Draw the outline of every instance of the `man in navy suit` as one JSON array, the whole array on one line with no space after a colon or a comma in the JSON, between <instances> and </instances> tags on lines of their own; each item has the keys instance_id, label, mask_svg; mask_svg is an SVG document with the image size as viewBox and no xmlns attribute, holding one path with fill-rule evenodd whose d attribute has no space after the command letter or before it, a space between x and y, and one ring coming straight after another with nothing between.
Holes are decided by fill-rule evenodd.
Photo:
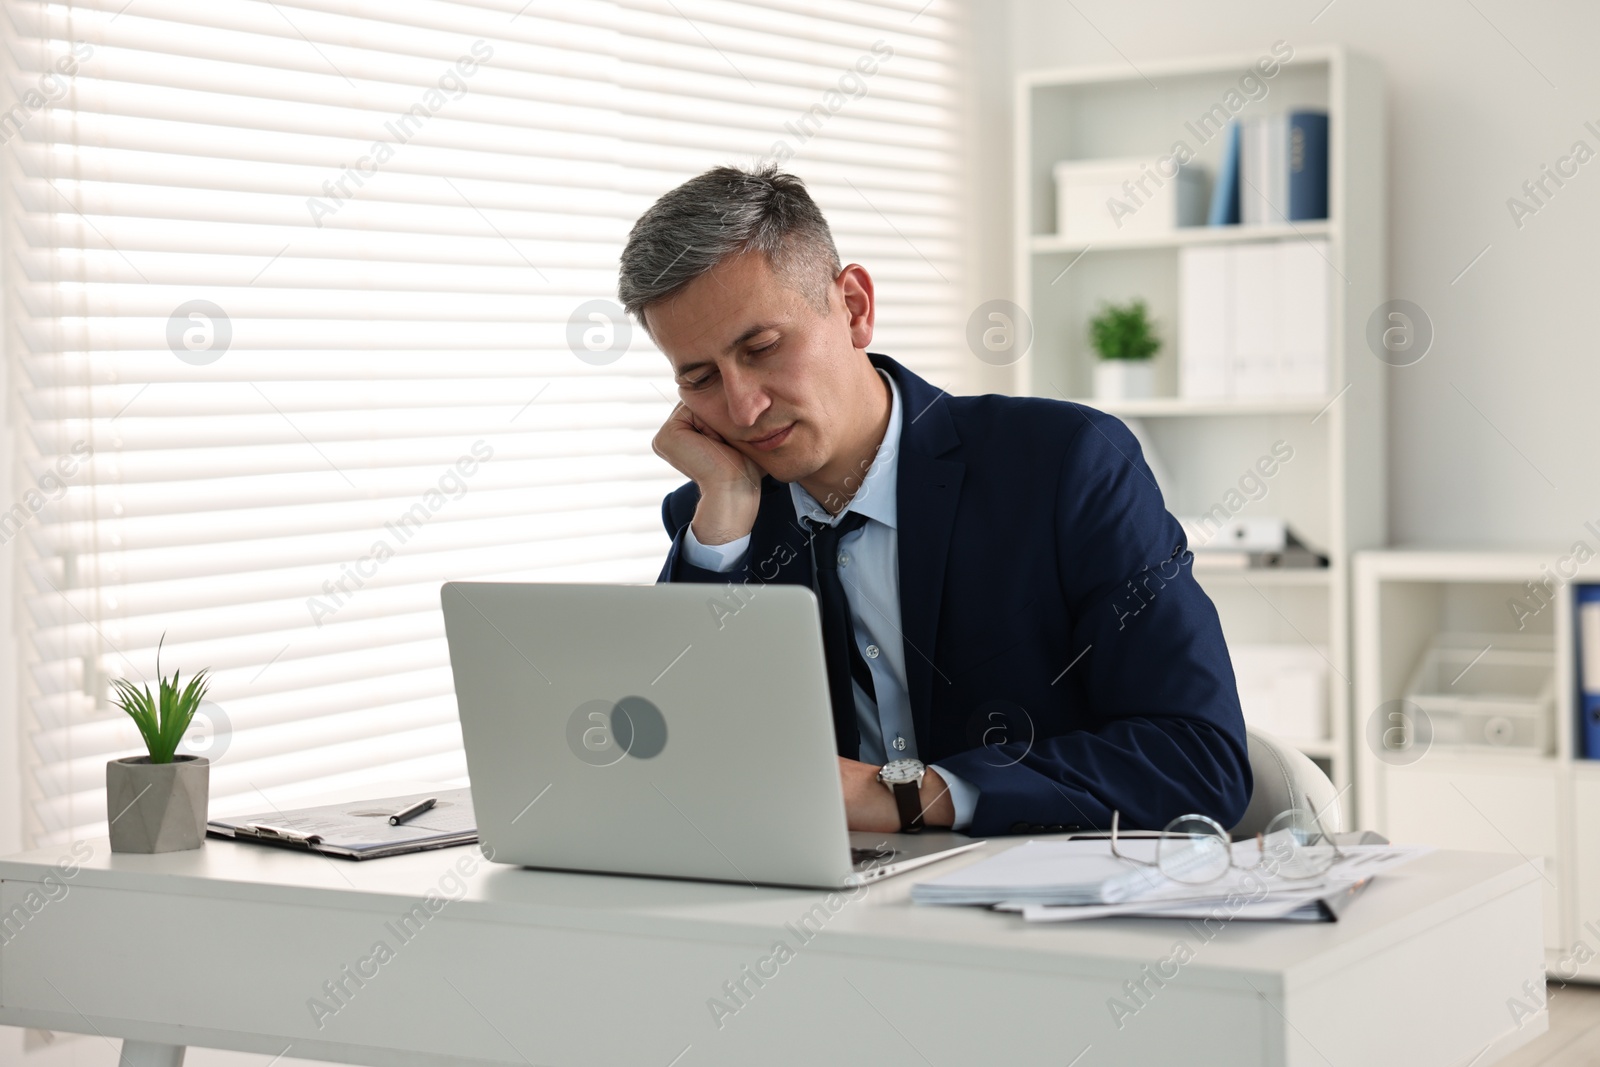
<instances>
[{"instance_id":1,"label":"man in navy suit","mask_svg":"<svg viewBox=\"0 0 1600 1067\"><path fill-rule=\"evenodd\" d=\"M1126 827L1159 829L1178 816L1197 812L1232 827L1249 803L1251 777L1236 685L1215 608L1192 576L1184 533L1164 504L1133 435L1114 417L1076 404L1037 398L946 395L889 357L870 352L875 310L873 280L859 264L840 265L826 222L799 180L770 168L752 172L724 166L663 195L635 224L622 259L620 298L671 362L681 400L654 440L654 450L691 480L663 501L663 522L673 541L660 580L714 583L713 602L732 605L767 583L794 583L820 590L827 642L830 582L837 610L828 668L849 828L881 832L909 828L882 766L917 768L921 825L954 828L976 836L1108 827L1115 810Z\"/></svg>"}]
</instances>

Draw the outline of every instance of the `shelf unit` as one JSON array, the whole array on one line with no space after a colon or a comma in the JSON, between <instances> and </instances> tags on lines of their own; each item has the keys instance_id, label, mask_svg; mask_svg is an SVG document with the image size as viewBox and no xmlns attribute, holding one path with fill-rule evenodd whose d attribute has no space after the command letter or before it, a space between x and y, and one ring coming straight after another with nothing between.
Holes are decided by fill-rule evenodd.
<instances>
[{"instance_id":1,"label":"shelf unit","mask_svg":"<svg viewBox=\"0 0 1600 1067\"><path fill-rule=\"evenodd\" d=\"M1168 234L1140 234L1097 240L1093 242L1065 239L1052 234L1036 234L1029 238L1033 254L1069 253L1096 250L1155 249L1176 248L1191 245L1234 243L1250 241L1309 238L1329 235L1332 229L1328 221L1299 221L1275 225L1209 227L1205 226L1184 227Z\"/></svg>"},{"instance_id":2,"label":"shelf unit","mask_svg":"<svg viewBox=\"0 0 1600 1067\"><path fill-rule=\"evenodd\" d=\"M1360 825L1401 841L1519 854L1544 863L1547 965L1556 977L1600 982L1600 760L1579 759L1573 585L1600 581L1600 564L1574 566L1574 576L1558 589L1550 605L1520 619L1507 602L1517 598L1532 606L1525 583L1561 576L1557 564L1572 553L1570 548L1541 552L1482 552L1403 549L1359 553L1355 565L1357 737L1365 735L1366 719L1402 697L1412 669L1434 634L1448 629L1483 634L1535 634L1551 639L1555 653L1554 750L1545 755L1430 747L1401 765L1379 745L1357 744Z\"/></svg>"},{"instance_id":3,"label":"shelf unit","mask_svg":"<svg viewBox=\"0 0 1600 1067\"><path fill-rule=\"evenodd\" d=\"M1349 554L1385 542L1385 367L1365 346L1365 321L1384 299L1385 175L1382 71L1372 60L1338 47L1299 47L1265 84L1266 94L1236 112L1240 119L1302 107L1323 107L1330 115L1330 219L1273 225L1182 228L1163 234L1085 241L1058 238L1052 166L1060 160L1166 157L1181 139L1194 153L1194 162L1216 175L1222 138L1201 141L1188 123L1225 99L1262 56L1246 55L1162 63L1026 72L1016 82L1014 183L1017 302L1033 324L1033 343L1013 367L1015 392L1076 400L1124 418L1153 445L1167 473L1162 489L1173 514L1197 517L1220 506L1235 517L1282 515L1300 537L1330 558L1332 566L1319 572L1201 572L1196 575L1216 604L1229 643L1308 643L1326 648L1329 736L1289 739L1325 768L1342 793L1346 825L1352 816ZM1178 250L1196 244L1304 240L1327 239L1332 270L1330 368L1324 396L1198 401L1177 396ZM1156 398L1102 403L1088 397L1094 359L1086 337L1088 318L1103 300L1146 299L1165 343L1155 362ZM1257 495L1232 510L1229 494L1279 440L1295 451Z\"/></svg>"},{"instance_id":4,"label":"shelf unit","mask_svg":"<svg viewBox=\"0 0 1600 1067\"><path fill-rule=\"evenodd\" d=\"M1329 406L1330 400L1320 397L1248 398L1233 400L1192 399L1179 397L1155 397L1132 400L1084 400L1103 411L1125 418L1142 418L1258 415L1278 415L1315 416Z\"/></svg>"}]
</instances>

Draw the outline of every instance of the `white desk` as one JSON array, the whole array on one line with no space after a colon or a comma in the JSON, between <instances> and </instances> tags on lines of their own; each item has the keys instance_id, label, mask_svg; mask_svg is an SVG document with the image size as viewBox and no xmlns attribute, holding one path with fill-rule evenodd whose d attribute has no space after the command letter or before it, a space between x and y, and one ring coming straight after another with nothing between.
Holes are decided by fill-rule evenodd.
<instances>
[{"instance_id":1,"label":"white desk","mask_svg":"<svg viewBox=\"0 0 1600 1067\"><path fill-rule=\"evenodd\" d=\"M474 846L356 863L217 839L194 851L148 856L111 854L102 838L78 871L20 926L14 915L66 848L0 859L0 917L11 917L0 953L0 1023L123 1038L129 1063L177 1063L186 1044L375 1065L698 1065L714 1064L1099 1065L1168 1063L1485 1065L1546 1031L1542 1009L1515 1024L1507 1002L1543 988L1540 874L1515 856L1439 852L1375 883L1338 924L1229 924L1206 943L1190 925L1168 919L1037 925L985 910L911 905L908 890L927 870L885 880L830 914L821 892L544 872L487 864ZM718 1026L707 1002L741 978L752 994ZM782 937L794 951L761 986L745 977ZM1150 993L1118 1028L1108 1002L1142 979ZM340 1005L323 987L366 959L368 975ZM396 925L431 890L439 907L402 940ZM1161 984L1150 978L1183 940L1194 956ZM454 901L448 873L459 860L477 867ZM1000 841L931 868L945 871L1016 842ZM820 904L809 943L787 929ZM312 997L338 1010L316 1017Z\"/></svg>"}]
</instances>

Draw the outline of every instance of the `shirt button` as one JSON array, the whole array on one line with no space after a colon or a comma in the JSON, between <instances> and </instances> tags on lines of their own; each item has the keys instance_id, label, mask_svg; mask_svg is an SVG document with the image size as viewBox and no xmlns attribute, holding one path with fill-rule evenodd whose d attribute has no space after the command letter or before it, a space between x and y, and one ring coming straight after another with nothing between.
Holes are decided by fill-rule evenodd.
<instances>
[{"instance_id":1,"label":"shirt button","mask_svg":"<svg viewBox=\"0 0 1600 1067\"><path fill-rule=\"evenodd\" d=\"M837 556L837 561L840 566L846 566L850 561L849 553L841 552Z\"/></svg>"},{"instance_id":2,"label":"shirt button","mask_svg":"<svg viewBox=\"0 0 1600 1067\"><path fill-rule=\"evenodd\" d=\"M892 746L898 751L903 751L906 747L906 742L903 736L897 736L892 743Z\"/></svg>"},{"instance_id":3,"label":"shirt button","mask_svg":"<svg viewBox=\"0 0 1600 1067\"><path fill-rule=\"evenodd\" d=\"M865 649L865 653L867 657L875 659L879 657L880 653L879 647L874 644L868 644Z\"/></svg>"}]
</instances>

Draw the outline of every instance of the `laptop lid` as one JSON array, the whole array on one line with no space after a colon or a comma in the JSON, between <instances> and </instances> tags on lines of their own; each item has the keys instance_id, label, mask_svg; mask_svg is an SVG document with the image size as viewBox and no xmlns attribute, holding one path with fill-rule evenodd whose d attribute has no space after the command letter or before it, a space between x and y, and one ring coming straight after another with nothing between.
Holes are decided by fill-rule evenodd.
<instances>
[{"instance_id":1,"label":"laptop lid","mask_svg":"<svg viewBox=\"0 0 1600 1067\"><path fill-rule=\"evenodd\" d=\"M473 582L448 582L440 593L480 838L498 861L549 868L828 888L850 884L853 868L832 725L816 597L807 587L784 585L734 587L687 583L640 586Z\"/></svg>"}]
</instances>

